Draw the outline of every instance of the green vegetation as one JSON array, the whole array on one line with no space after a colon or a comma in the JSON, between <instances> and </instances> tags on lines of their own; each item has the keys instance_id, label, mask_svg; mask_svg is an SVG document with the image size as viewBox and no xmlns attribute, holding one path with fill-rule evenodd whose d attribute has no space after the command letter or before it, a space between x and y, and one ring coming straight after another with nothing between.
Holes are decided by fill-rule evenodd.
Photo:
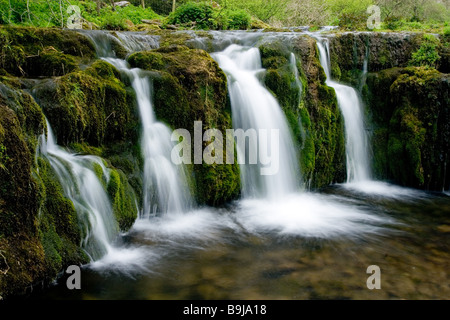
<instances>
[{"instance_id":1,"label":"green vegetation","mask_svg":"<svg viewBox=\"0 0 450 320\"><path fill-rule=\"evenodd\" d=\"M381 16L381 30L406 30L442 32L450 20L449 3L436 0L314 0L221 0L214 1L200 0L175 0L176 8L173 13L172 1L162 0L130 0L131 4L123 7L113 6L110 0L63 0L59 1L39 0L0 0L0 24L46 27L66 27L70 17L74 18L74 11L67 10L71 4L80 7L82 28L93 29L126 30L154 30L175 25L179 28L208 29L238 29L282 27L308 25L314 29L318 26L335 25L345 30L367 30L367 21L371 15L367 10L372 5L379 5Z\"/></svg>"},{"instance_id":2,"label":"green vegetation","mask_svg":"<svg viewBox=\"0 0 450 320\"><path fill-rule=\"evenodd\" d=\"M408 63L412 66L426 66L436 68L439 60L441 58L439 54L437 49L440 44L440 40L433 35L425 34L421 45L418 50L412 53L411 61Z\"/></svg>"},{"instance_id":3,"label":"green vegetation","mask_svg":"<svg viewBox=\"0 0 450 320\"><path fill-rule=\"evenodd\" d=\"M384 70L370 75L367 80L368 88L366 100L370 110L373 126L374 171L380 179L390 179L402 185L434 190L443 190L448 180L448 172L449 140L450 132L449 128L450 118L448 93L449 89L449 76L428 67L408 67Z\"/></svg>"}]
</instances>

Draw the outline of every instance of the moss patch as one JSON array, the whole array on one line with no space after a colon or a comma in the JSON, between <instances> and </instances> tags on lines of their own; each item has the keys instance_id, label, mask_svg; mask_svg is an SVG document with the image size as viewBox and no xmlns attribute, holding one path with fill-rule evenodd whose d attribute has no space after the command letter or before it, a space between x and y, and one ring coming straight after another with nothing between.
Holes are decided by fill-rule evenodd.
<instances>
[{"instance_id":1,"label":"moss patch","mask_svg":"<svg viewBox=\"0 0 450 320\"><path fill-rule=\"evenodd\" d=\"M392 69L373 74L368 77L368 85L367 102L370 106L374 130L373 140L375 172L379 178L390 179L402 185L440 191L449 187L450 182L448 162L450 141L449 108L449 82L448 75L440 73L434 69L409 67L404 69Z\"/></svg>"}]
</instances>

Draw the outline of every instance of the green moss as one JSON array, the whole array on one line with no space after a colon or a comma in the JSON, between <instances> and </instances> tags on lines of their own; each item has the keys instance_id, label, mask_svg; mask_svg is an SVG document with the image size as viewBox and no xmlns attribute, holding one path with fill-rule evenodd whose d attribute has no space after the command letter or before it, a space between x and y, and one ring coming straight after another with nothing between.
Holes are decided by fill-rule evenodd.
<instances>
[{"instance_id":1,"label":"green moss","mask_svg":"<svg viewBox=\"0 0 450 320\"><path fill-rule=\"evenodd\" d=\"M374 129L373 142L375 171L378 177L392 180L403 185L414 187L441 191L449 185L448 167L449 139L450 135L448 102L448 76L432 69L422 68L408 68L402 69L387 70L368 77L368 98Z\"/></svg>"},{"instance_id":2,"label":"green moss","mask_svg":"<svg viewBox=\"0 0 450 320\"><path fill-rule=\"evenodd\" d=\"M74 71L78 69L78 64L76 60L73 56L68 55L56 50L52 47L46 47L38 55L27 58L25 67L27 75L31 77L40 76L60 76Z\"/></svg>"},{"instance_id":3,"label":"green moss","mask_svg":"<svg viewBox=\"0 0 450 320\"><path fill-rule=\"evenodd\" d=\"M137 208L136 206L137 202L133 188L129 184L127 178L121 170L117 169L110 170L110 176L107 187L107 191L112 201L114 214L119 225L120 230L126 231L130 229L137 217Z\"/></svg>"},{"instance_id":4,"label":"green moss","mask_svg":"<svg viewBox=\"0 0 450 320\"><path fill-rule=\"evenodd\" d=\"M65 74L75 70L78 64L89 60L95 57L95 51L92 45L88 39L82 35L74 31L68 30L61 30L46 28L16 27L8 27L0 27L0 66L9 73L18 76L56 76Z\"/></svg>"},{"instance_id":5,"label":"green moss","mask_svg":"<svg viewBox=\"0 0 450 320\"><path fill-rule=\"evenodd\" d=\"M84 71L78 71L42 83L36 87L35 95L46 114L53 128L59 144L64 145L86 142L92 146L100 146L105 143L110 143L130 138L134 135L136 117L134 115L133 104L129 104L129 94L121 81L119 72L111 65L104 61L98 61Z\"/></svg>"},{"instance_id":6,"label":"green moss","mask_svg":"<svg viewBox=\"0 0 450 320\"><path fill-rule=\"evenodd\" d=\"M36 220L39 204L38 187L32 176L32 155L26 141L27 137L20 125L19 119L13 110L4 104L5 98L1 93L0 106L0 145L2 145L2 152L3 166L0 170L0 250L2 254L2 269L7 268L7 273L0 276L0 296L22 293L25 287L44 276L45 272L44 252L38 236L38 230L36 224Z\"/></svg>"},{"instance_id":7,"label":"green moss","mask_svg":"<svg viewBox=\"0 0 450 320\"><path fill-rule=\"evenodd\" d=\"M164 67L163 57L161 53L151 51L147 51L147 52L138 53L134 54L131 55L128 60L130 64L135 65L139 65L141 69L151 70L155 69L158 70L162 70Z\"/></svg>"}]
</instances>

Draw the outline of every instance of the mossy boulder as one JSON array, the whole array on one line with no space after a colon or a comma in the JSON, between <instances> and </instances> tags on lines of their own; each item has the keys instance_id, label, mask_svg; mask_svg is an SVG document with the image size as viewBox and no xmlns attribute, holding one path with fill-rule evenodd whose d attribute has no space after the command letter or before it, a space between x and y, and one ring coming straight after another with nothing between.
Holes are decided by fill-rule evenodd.
<instances>
[{"instance_id":1,"label":"mossy boulder","mask_svg":"<svg viewBox=\"0 0 450 320\"><path fill-rule=\"evenodd\" d=\"M172 46L146 52L141 52L131 55L128 60L131 66L153 71L154 105L155 113L158 119L166 123L174 129L182 128L188 130L194 138L194 121L201 121L203 126L203 132L208 129L219 129L225 136L225 129L232 129L229 103L227 99L227 89L226 76L207 52L197 49L190 49L184 46ZM234 199L239 195L240 189L239 167L236 161L234 164L209 164L194 165L190 166L195 182L194 192L198 203L216 205ZM203 142L204 149L210 142ZM226 154L225 149L222 154Z\"/></svg>"},{"instance_id":2,"label":"mossy boulder","mask_svg":"<svg viewBox=\"0 0 450 320\"><path fill-rule=\"evenodd\" d=\"M78 246L81 239L77 230L76 216L71 203L63 197L60 187L45 163L34 161L38 137L44 131L45 123L42 111L29 94L11 85L15 80L3 81L0 85L0 270L0 296L16 295L25 293L27 288L38 283L51 281L65 265L86 262L85 258Z\"/></svg>"},{"instance_id":3,"label":"mossy boulder","mask_svg":"<svg viewBox=\"0 0 450 320\"><path fill-rule=\"evenodd\" d=\"M77 69L79 64L90 60L95 57L95 51L91 42L85 37L75 31L47 28L15 27L5 26L0 28L0 67L10 74L17 76L35 77L44 76L58 76L66 74Z\"/></svg>"},{"instance_id":4,"label":"mossy boulder","mask_svg":"<svg viewBox=\"0 0 450 320\"><path fill-rule=\"evenodd\" d=\"M98 60L86 70L73 72L63 76L43 81L33 88L35 97L43 108L46 115L53 127L58 143L64 145L75 142L86 142L93 146L99 146L106 142L110 143L116 141L125 140L131 136L135 126L132 122L134 118L133 104L130 104L129 92L121 81L119 72L110 64L102 60Z\"/></svg>"},{"instance_id":5,"label":"mossy boulder","mask_svg":"<svg viewBox=\"0 0 450 320\"><path fill-rule=\"evenodd\" d=\"M449 75L441 73L434 69L409 67L403 69L399 68L386 70L369 75L367 81L368 89L366 98L371 114L373 126L374 171L378 178L391 180L402 185L430 190L441 191L450 187L449 159L450 141Z\"/></svg>"},{"instance_id":6,"label":"mossy boulder","mask_svg":"<svg viewBox=\"0 0 450 320\"><path fill-rule=\"evenodd\" d=\"M113 211L121 231L128 231L134 223L137 217L137 201L134 190L129 183L126 175L119 169L112 169L110 172L110 176L107 185L107 191L113 206Z\"/></svg>"},{"instance_id":7,"label":"mossy boulder","mask_svg":"<svg viewBox=\"0 0 450 320\"><path fill-rule=\"evenodd\" d=\"M364 62L367 58L369 72L374 72L395 67L405 67L407 66L413 52L418 49L422 40L422 34L418 33L389 33L367 32L351 32L347 33L336 34L329 37L332 77L337 80L351 85L355 87L360 87Z\"/></svg>"}]
</instances>

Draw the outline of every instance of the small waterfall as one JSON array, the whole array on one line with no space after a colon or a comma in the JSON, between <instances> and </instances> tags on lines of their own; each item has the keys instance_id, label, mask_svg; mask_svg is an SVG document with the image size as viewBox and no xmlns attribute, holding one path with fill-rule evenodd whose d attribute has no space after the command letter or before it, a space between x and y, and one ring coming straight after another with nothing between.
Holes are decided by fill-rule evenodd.
<instances>
[{"instance_id":1,"label":"small waterfall","mask_svg":"<svg viewBox=\"0 0 450 320\"><path fill-rule=\"evenodd\" d=\"M112 206L109 198L101 182L94 172L94 165L101 166L104 177L108 182L110 174L100 158L92 156L83 156L69 153L64 149L57 145L50 125L47 120L47 140L44 134L40 137L40 154L48 160L58 179L63 189L65 196L71 200L75 207L77 214L82 225L82 232L85 236L82 241L81 246L90 257L92 261L99 259L111 251L111 243L118 234L118 227L113 212Z\"/></svg>"},{"instance_id":2,"label":"small waterfall","mask_svg":"<svg viewBox=\"0 0 450 320\"><path fill-rule=\"evenodd\" d=\"M365 55L363 63L363 67L360 84L359 90L361 93L364 86L366 83L368 71L368 67L369 53L370 55L369 49L369 45L367 42L366 47Z\"/></svg>"},{"instance_id":3,"label":"small waterfall","mask_svg":"<svg viewBox=\"0 0 450 320\"><path fill-rule=\"evenodd\" d=\"M258 77L264 70L261 64L261 56L258 48L232 44L223 51L211 54L228 77L229 94L232 108L232 120L234 129L241 129L247 132L254 130L259 135L257 143L250 143L244 147L238 144L238 158L241 170L242 190L244 197L258 197L272 199L278 199L285 195L298 190L301 178L294 143L287 122L279 104L269 91L262 85ZM272 160L276 161L277 171L268 175L262 175L260 171L266 167L262 162L252 163L248 158L255 154L265 150L270 152ZM262 131L266 133L277 132L279 136L273 140L261 136ZM243 159L246 154L248 159Z\"/></svg>"},{"instance_id":4,"label":"small waterfall","mask_svg":"<svg viewBox=\"0 0 450 320\"><path fill-rule=\"evenodd\" d=\"M327 39L316 37L320 56L320 61L327 77L326 84L335 89L336 95L340 109L344 117L346 140L347 177L347 182L358 182L371 180L368 144L368 138L364 127L363 106L357 91L353 88L339 83L331 79L331 66L329 52L329 44Z\"/></svg>"},{"instance_id":5,"label":"small waterfall","mask_svg":"<svg viewBox=\"0 0 450 320\"><path fill-rule=\"evenodd\" d=\"M188 176L184 166L174 164L171 159L171 154L174 144L171 140L172 129L157 120L153 110L152 95L152 85L147 73L143 70L137 68L131 69L126 61L115 57L114 52L108 50L112 36L95 33L91 38L97 50L98 56L110 63L128 77L135 92L142 126L141 145L141 151L144 159L142 212L143 216L158 214L187 212L192 206L193 202L190 193ZM140 50L143 48L138 45L142 40L118 33L126 48L130 48L134 50ZM158 46L156 42L148 41L154 48Z\"/></svg>"},{"instance_id":6,"label":"small waterfall","mask_svg":"<svg viewBox=\"0 0 450 320\"><path fill-rule=\"evenodd\" d=\"M297 107L299 106L301 101L303 88L302 83L299 77L299 74L297 66L297 60L294 53L292 52L291 51L290 58L290 67L294 75L295 79L295 84L299 91L299 95L298 100Z\"/></svg>"},{"instance_id":7,"label":"small waterfall","mask_svg":"<svg viewBox=\"0 0 450 320\"><path fill-rule=\"evenodd\" d=\"M113 33L101 30L79 30L79 32L89 38L93 42L98 57L116 57L116 53L114 50L116 44L121 46L130 53L134 52L154 49L159 47L159 36L148 35L141 32L115 32Z\"/></svg>"}]
</instances>

